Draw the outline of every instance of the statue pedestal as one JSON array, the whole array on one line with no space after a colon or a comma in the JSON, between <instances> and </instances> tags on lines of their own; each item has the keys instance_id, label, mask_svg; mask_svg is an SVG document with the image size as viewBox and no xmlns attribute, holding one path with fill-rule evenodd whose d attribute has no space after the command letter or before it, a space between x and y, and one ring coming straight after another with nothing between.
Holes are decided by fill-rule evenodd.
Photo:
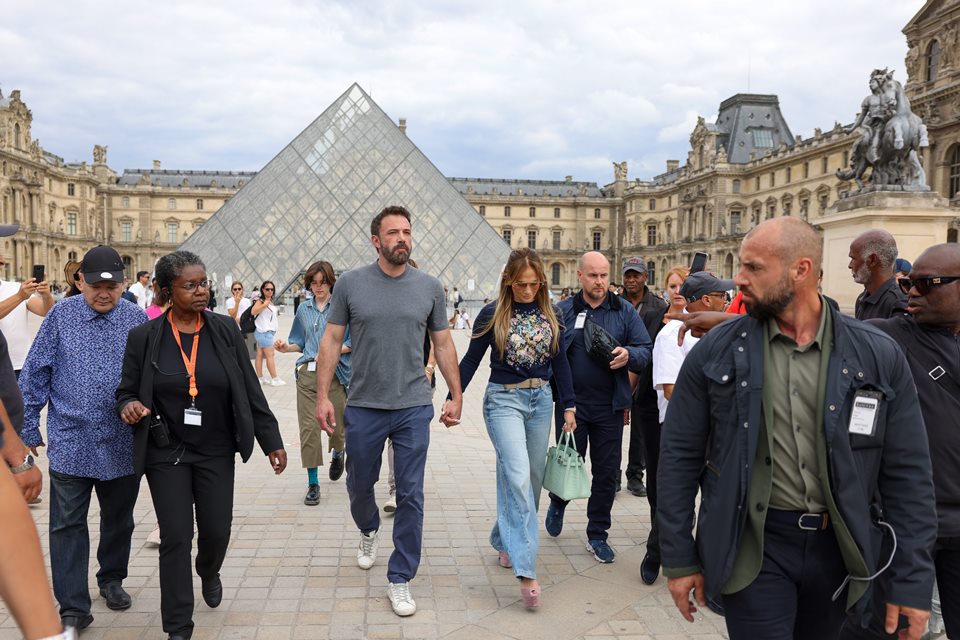
<instances>
[{"instance_id":1,"label":"statue pedestal","mask_svg":"<svg viewBox=\"0 0 960 640\"><path fill-rule=\"evenodd\" d=\"M948 201L933 191L916 192L906 191L872 191L843 198L830 207L823 216L812 223L823 231L823 267L824 275L822 287L825 294L837 300L842 311L852 314L856 298L863 290L862 285L855 283L848 268L850 243L860 234L870 229L881 228L891 233L896 239L900 256L912 261L931 245L946 242L948 228L957 213L948 207Z\"/></svg>"}]
</instances>

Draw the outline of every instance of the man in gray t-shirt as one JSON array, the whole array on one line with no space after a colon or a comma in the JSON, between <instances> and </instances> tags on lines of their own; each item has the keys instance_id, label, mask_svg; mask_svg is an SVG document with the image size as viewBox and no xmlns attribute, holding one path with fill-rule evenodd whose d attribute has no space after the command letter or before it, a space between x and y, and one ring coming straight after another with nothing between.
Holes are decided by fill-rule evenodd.
<instances>
[{"instance_id":1,"label":"man in gray t-shirt","mask_svg":"<svg viewBox=\"0 0 960 640\"><path fill-rule=\"evenodd\" d=\"M419 566L422 543L424 469L429 441L429 424L434 415L431 388L424 373L424 332L429 332L438 365L452 396L444 404L440 419L448 428L460 422L462 398L457 357L447 322L443 287L436 278L406 265L412 248L412 232L409 211L395 205L382 210L371 222L371 240L379 255L376 263L344 273L333 288L329 320L317 356L317 417L321 428L331 434L335 425L334 408L327 395L347 325L352 339L353 370L344 419L347 424L346 455L347 487L352 515L361 533L357 557L359 568L370 569L376 560L380 521L373 488L379 477L384 444L389 437L394 449L397 506L393 530L394 548L388 564L388 596L395 614L409 617L417 610L408 586Z\"/></svg>"}]
</instances>

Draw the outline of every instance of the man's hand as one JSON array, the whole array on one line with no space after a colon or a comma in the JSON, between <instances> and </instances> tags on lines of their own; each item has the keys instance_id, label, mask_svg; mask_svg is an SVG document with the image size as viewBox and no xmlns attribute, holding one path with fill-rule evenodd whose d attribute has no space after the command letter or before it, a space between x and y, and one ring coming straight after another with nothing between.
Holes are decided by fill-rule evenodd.
<instances>
[{"instance_id":1,"label":"man's hand","mask_svg":"<svg viewBox=\"0 0 960 640\"><path fill-rule=\"evenodd\" d=\"M278 352L285 353L287 350L287 343L282 339L279 338L275 340L274 345L275 350L280 351Z\"/></svg>"},{"instance_id":2,"label":"man's hand","mask_svg":"<svg viewBox=\"0 0 960 640\"><path fill-rule=\"evenodd\" d=\"M630 425L631 417L631 410L629 409L624 409L623 414L623 424L624 426L628 426Z\"/></svg>"},{"instance_id":3,"label":"man's hand","mask_svg":"<svg viewBox=\"0 0 960 640\"><path fill-rule=\"evenodd\" d=\"M574 411L568 409L564 411L564 418L563 431L568 433L576 430L577 426L576 422L575 411Z\"/></svg>"},{"instance_id":4,"label":"man's hand","mask_svg":"<svg viewBox=\"0 0 960 640\"><path fill-rule=\"evenodd\" d=\"M669 313L665 314L665 318L669 320L678 320L683 323L678 334L678 346L682 346L684 337L688 331L695 337L699 338L706 334L712 328L725 321L736 317L736 314L729 314L724 312L710 311L700 311L688 313Z\"/></svg>"},{"instance_id":5,"label":"man's hand","mask_svg":"<svg viewBox=\"0 0 960 640\"><path fill-rule=\"evenodd\" d=\"M445 426L450 427L460 424L461 420L460 421L462 406L462 398L457 399L449 399L444 402L441 412L440 420Z\"/></svg>"},{"instance_id":6,"label":"man's hand","mask_svg":"<svg viewBox=\"0 0 960 640\"><path fill-rule=\"evenodd\" d=\"M676 606L685 619L690 622L694 621L693 615L697 610L697 605L706 606L706 601L704 589L704 579L702 573L697 573L677 578L668 578L668 587ZM690 591L693 591L696 604L690 599Z\"/></svg>"},{"instance_id":7,"label":"man's hand","mask_svg":"<svg viewBox=\"0 0 960 640\"><path fill-rule=\"evenodd\" d=\"M331 401L327 398L317 398L316 417L321 429L327 433L332 435L336 426L335 410Z\"/></svg>"},{"instance_id":8,"label":"man's hand","mask_svg":"<svg viewBox=\"0 0 960 640\"><path fill-rule=\"evenodd\" d=\"M629 353L626 348L621 346L614 349L610 354L614 356L609 365L611 370L615 370L626 366L629 360Z\"/></svg>"},{"instance_id":9,"label":"man's hand","mask_svg":"<svg viewBox=\"0 0 960 640\"><path fill-rule=\"evenodd\" d=\"M37 283L34 278L29 278L21 283L19 293L21 300L28 300L33 294L37 292L41 284ZM49 292L49 286L47 286L47 292Z\"/></svg>"},{"instance_id":10,"label":"man's hand","mask_svg":"<svg viewBox=\"0 0 960 640\"><path fill-rule=\"evenodd\" d=\"M287 465L287 455L285 450L281 448L268 454L268 459L272 468L273 468L276 475L282 474Z\"/></svg>"},{"instance_id":11,"label":"man's hand","mask_svg":"<svg viewBox=\"0 0 960 640\"><path fill-rule=\"evenodd\" d=\"M121 420L127 424L132 425L136 424L144 417L151 413L150 409L146 408L140 401L134 400L126 404L121 411L120 416Z\"/></svg>"},{"instance_id":12,"label":"man's hand","mask_svg":"<svg viewBox=\"0 0 960 640\"><path fill-rule=\"evenodd\" d=\"M39 444L32 446L28 446L28 448L31 454L35 457L39 456L38 449L39 448L45 447L45 443L41 441Z\"/></svg>"},{"instance_id":13,"label":"man's hand","mask_svg":"<svg viewBox=\"0 0 960 640\"><path fill-rule=\"evenodd\" d=\"M900 615L906 617L909 623L909 628L900 630L897 636L899 640L919 640L926 630L930 612L925 610L918 609L910 607L887 603L886 610L885 630L889 634L896 632Z\"/></svg>"},{"instance_id":14,"label":"man's hand","mask_svg":"<svg viewBox=\"0 0 960 640\"><path fill-rule=\"evenodd\" d=\"M27 503L35 499L41 493L42 487L42 474L39 467L35 466L24 472L12 475Z\"/></svg>"}]
</instances>

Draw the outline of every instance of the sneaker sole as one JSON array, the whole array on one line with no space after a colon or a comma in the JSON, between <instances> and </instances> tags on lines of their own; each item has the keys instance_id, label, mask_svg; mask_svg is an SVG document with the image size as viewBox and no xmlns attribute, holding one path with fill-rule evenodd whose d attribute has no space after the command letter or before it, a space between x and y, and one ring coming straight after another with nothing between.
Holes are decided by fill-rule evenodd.
<instances>
[{"instance_id":1,"label":"sneaker sole","mask_svg":"<svg viewBox=\"0 0 960 640\"><path fill-rule=\"evenodd\" d=\"M390 505L385 505L382 510L386 513L394 513L396 510L396 506Z\"/></svg>"}]
</instances>

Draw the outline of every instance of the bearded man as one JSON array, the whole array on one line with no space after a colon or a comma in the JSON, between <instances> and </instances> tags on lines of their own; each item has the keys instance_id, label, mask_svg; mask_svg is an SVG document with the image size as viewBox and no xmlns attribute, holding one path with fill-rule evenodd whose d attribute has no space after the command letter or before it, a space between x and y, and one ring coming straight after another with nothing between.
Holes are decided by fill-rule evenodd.
<instances>
[{"instance_id":1,"label":"bearded man","mask_svg":"<svg viewBox=\"0 0 960 640\"><path fill-rule=\"evenodd\" d=\"M786 217L765 221L745 236L740 250L741 268L735 279L749 313L711 329L685 359L668 408L661 441L658 512L663 570L676 605L686 619L693 622L691 592L699 605L722 594L730 640L836 638L847 613L860 622L879 612L888 633L902 626L901 638L920 638L929 616L934 570L930 552L936 537L936 515L928 445L916 392L905 357L893 339L873 327L836 312L817 291L823 247L815 228L797 218ZM693 533L694 499L702 491L695 539Z\"/></svg>"}]
</instances>

